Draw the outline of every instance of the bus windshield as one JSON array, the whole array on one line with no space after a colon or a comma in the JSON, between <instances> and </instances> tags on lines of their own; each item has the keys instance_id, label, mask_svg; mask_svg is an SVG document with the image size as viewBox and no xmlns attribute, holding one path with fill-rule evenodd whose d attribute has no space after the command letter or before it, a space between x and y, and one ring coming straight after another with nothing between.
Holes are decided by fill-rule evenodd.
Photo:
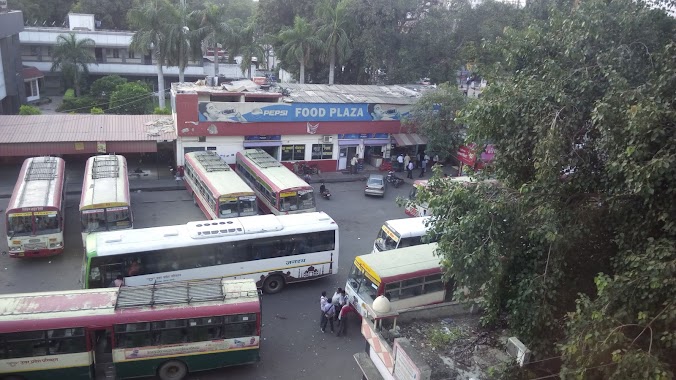
<instances>
[{"instance_id":1,"label":"bus windshield","mask_svg":"<svg viewBox=\"0 0 676 380\"><path fill-rule=\"evenodd\" d=\"M377 297L378 285L374 284L370 279L366 277L362 271L355 265L353 265L347 281L348 283L360 297L364 300L370 300L369 305Z\"/></svg>"},{"instance_id":2,"label":"bus windshield","mask_svg":"<svg viewBox=\"0 0 676 380\"><path fill-rule=\"evenodd\" d=\"M375 243L379 251L385 251L389 250L396 249L400 239L394 239L394 234L388 232L390 231L386 231L387 226L383 226L383 227L379 232L377 237Z\"/></svg>"},{"instance_id":3,"label":"bus windshield","mask_svg":"<svg viewBox=\"0 0 676 380\"><path fill-rule=\"evenodd\" d=\"M219 217L222 218L234 216L238 215L238 203L237 199L231 198L232 199L222 200L219 203Z\"/></svg>"},{"instance_id":4,"label":"bus windshield","mask_svg":"<svg viewBox=\"0 0 676 380\"><path fill-rule=\"evenodd\" d=\"M239 197L240 216L251 216L257 214L257 210L256 197L254 196L247 196L243 197Z\"/></svg>"},{"instance_id":5,"label":"bus windshield","mask_svg":"<svg viewBox=\"0 0 676 380\"><path fill-rule=\"evenodd\" d=\"M82 211L81 217L82 231L91 233L112 230L126 229L131 227L131 215L128 207L116 207L114 208L88 210Z\"/></svg>"},{"instance_id":6,"label":"bus windshield","mask_svg":"<svg viewBox=\"0 0 676 380\"><path fill-rule=\"evenodd\" d=\"M27 215L23 214L8 214L8 236L29 236L33 233L32 222L32 215Z\"/></svg>"},{"instance_id":7,"label":"bus windshield","mask_svg":"<svg viewBox=\"0 0 676 380\"><path fill-rule=\"evenodd\" d=\"M44 215L35 215L35 219L36 231L39 234L57 233L60 232L59 220L59 216L56 212L52 212Z\"/></svg>"}]
</instances>

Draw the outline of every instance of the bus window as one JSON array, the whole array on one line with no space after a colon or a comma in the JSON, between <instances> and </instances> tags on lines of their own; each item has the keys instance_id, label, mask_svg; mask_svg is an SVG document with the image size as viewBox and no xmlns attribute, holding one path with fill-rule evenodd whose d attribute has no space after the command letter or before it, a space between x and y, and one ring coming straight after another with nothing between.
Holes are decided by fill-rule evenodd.
<instances>
[{"instance_id":1,"label":"bus window","mask_svg":"<svg viewBox=\"0 0 676 380\"><path fill-rule=\"evenodd\" d=\"M146 322L140 323L132 323L124 325L115 325L116 338L115 340L117 348L132 348L143 347L152 345L152 340L150 330L150 323Z\"/></svg>"},{"instance_id":2,"label":"bus window","mask_svg":"<svg viewBox=\"0 0 676 380\"><path fill-rule=\"evenodd\" d=\"M257 208L256 203L256 198L254 197L240 197L239 200L239 206L240 212L242 216L255 215L256 213Z\"/></svg>"},{"instance_id":3,"label":"bus window","mask_svg":"<svg viewBox=\"0 0 676 380\"><path fill-rule=\"evenodd\" d=\"M83 328L72 328L68 329L48 330L49 345L49 355L77 353L87 351L85 337Z\"/></svg>"},{"instance_id":4,"label":"bus window","mask_svg":"<svg viewBox=\"0 0 676 380\"><path fill-rule=\"evenodd\" d=\"M420 236L416 236L414 237L404 238L400 240L399 244L396 248L401 248L418 245L422 244L422 240Z\"/></svg>"},{"instance_id":5,"label":"bus window","mask_svg":"<svg viewBox=\"0 0 676 380\"><path fill-rule=\"evenodd\" d=\"M36 215L35 219L36 225L36 231L40 233L57 233L60 231L58 219L58 216L55 212L54 214L44 215Z\"/></svg>"},{"instance_id":6,"label":"bus window","mask_svg":"<svg viewBox=\"0 0 676 380\"><path fill-rule=\"evenodd\" d=\"M298 200L299 208L302 209L310 209L315 207L313 194L315 194L311 191L298 191Z\"/></svg>"},{"instance_id":7,"label":"bus window","mask_svg":"<svg viewBox=\"0 0 676 380\"><path fill-rule=\"evenodd\" d=\"M222 333L222 324L223 322L222 317L205 317L203 318L195 318L188 321L189 328L188 333L188 340L191 342L205 341L223 338Z\"/></svg>"},{"instance_id":8,"label":"bus window","mask_svg":"<svg viewBox=\"0 0 676 380\"><path fill-rule=\"evenodd\" d=\"M219 203L219 217L223 217L236 216L238 213L238 204L236 200L231 200L233 201L223 201Z\"/></svg>"},{"instance_id":9,"label":"bus window","mask_svg":"<svg viewBox=\"0 0 676 380\"><path fill-rule=\"evenodd\" d=\"M12 333L4 334L4 339L6 343L6 358L15 358L41 356L47 355L47 347L45 341L45 331L27 331L25 332Z\"/></svg>"},{"instance_id":10,"label":"bus window","mask_svg":"<svg viewBox=\"0 0 676 380\"><path fill-rule=\"evenodd\" d=\"M244 314L240 315L224 316L224 331L223 336L225 339L238 338L256 335L256 314Z\"/></svg>"},{"instance_id":11,"label":"bus window","mask_svg":"<svg viewBox=\"0 0 676 380\"><path fill-rule=\"evenodd\" d=\"M33 233L32 222L32 215L23 216L19 216L11 214L8 217L8 230L10 236L29 236Z\"/></svg>"},{"instance_id":12,"label":"bus window","mask_svg":"<svg viewBox=\"0 0 676 380\"><path fill-rule=\"evenodd\" d=\"M82 213L82 217L81 221L83 230L83 232L95 232L106 231L106 226L105 213L103 209L98 209L94 210L88 210Z\"/></svg>"},{"instance_id":13,"label":"bus window","mask_svg":"<svg viewBox=\"0 0 676 380\"><path fill-rule=\"evenodd\" d=\"M153 345L161 345L183 343L188 342L187 320L168 320L166 321L152 322L153 340Z\"/></svg>"},{"instance_id":14,"label":"bus window","mask_svg":"<svg viewBox=\"0 0 676 380\"><path fill-rule=\"evenodd\" d=\"M128 207L119 207L113 208L106 209L106 222L108 230L126 229L131 227L131 217L130 212Z\"/></svg>"}]
</instances>

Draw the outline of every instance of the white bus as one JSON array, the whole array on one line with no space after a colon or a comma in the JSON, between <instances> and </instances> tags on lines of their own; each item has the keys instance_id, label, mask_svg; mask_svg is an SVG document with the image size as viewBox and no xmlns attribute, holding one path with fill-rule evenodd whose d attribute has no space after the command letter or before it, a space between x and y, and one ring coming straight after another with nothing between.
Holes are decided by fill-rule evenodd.
<instances>
[{"instance_id":1,"label":"white bus","mask_svg":"<svg viewBox=\"0 0 676 380\"><path fill-rule=\"evenodd\" d=\"M204 212L205 216L212 219L228 218L257 215L256 197L254 192L215 151L197 151L185 154L185 186L192 196L195 204Z\"/></svg>"},{"instance_id":2,"label":"white bus","mask_svg":"<svg viewBox=\"0 0 676 380\"><path fill-rule=\"evenodd\" d=\"M374 242L372 253L374 253L423 244L435 241L431 237L425 236L429 230L428 223L431 217L421 217L390 220L386 221L381 228Z\"/></svg>"},{"instance_id":3,"label":"white bus","mask_svg":"<svg viewBox=\"0 0 676 380\"><path fill-rule=\"evenodd\" d=\"M116 155L101 155L91 157L87 160L79 208L82 231L83 245L88 233L125 229L131 229L133 225L132 212L130 206L130 197L126 159L122 156Z\"/></svg>"},{"instance_id":4,"label":"white bus","mask_svg":"<svg viewBox=\"0 0 676 380\"><path fill-rule=\"evenodd\" d=\"M123 276L125 285L132 286L183 280L222 277L237 279L251 278L267 293L278 293L286 284L316 279L338 273L339 236L337 224L325 212L277 216L264 215L208 221L192 222L182 225L159 227L92 234L87 237L83 284L88 288L108 287L118 276Z\"/></svg>"},{"instance_id":5,"label":"white bus","mask_svg":"<svg viewBox=\"0 0 676 380\"><path fill-rule=\"evenodd\" d=\"M64 249L63 227L64 223L64 212L65 164L64 160L54 157L33 157L25 160L6 210L6 233L8 244L9 256L15 258L40 257L56 255L62 253Z\"/></svg>"}]
</instances>

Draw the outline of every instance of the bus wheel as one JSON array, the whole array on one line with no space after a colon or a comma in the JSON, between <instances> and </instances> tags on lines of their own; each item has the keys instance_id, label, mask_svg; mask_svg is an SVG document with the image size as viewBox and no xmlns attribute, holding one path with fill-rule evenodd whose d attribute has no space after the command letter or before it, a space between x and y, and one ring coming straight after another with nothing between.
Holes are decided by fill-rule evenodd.
<instances>
[{"instance_id":1,"label":"bus wheel","mask_svg":"<svg viewBox=\"0 0 676 380\"><path fill-rule=\"evenodd\" d=\"M170 360L161 365L158 371L158 375L161 380L180 380L185 378L188 372L187 367L183 362L175 360Z\"/></svg>"},{"instance_id":2,"label":"bus wheel","mask_svg":"<svg viewBox=\"0 0 676 380\"><path fill-rule=\"evenodd\" d=\"M282 277L278 275L272 275L267 277L263 284L263 291L268 294L274 294L280 292L284 287L284 281Z\"/></svg>"}]
</instances>

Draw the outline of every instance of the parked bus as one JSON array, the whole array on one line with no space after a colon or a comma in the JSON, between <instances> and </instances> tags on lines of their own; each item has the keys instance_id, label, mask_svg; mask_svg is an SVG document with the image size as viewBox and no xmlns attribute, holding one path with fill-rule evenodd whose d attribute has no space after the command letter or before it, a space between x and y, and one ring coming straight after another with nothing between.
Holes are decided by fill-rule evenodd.
<instances>
[{"instance_id":1,"label":"parked bus","mask_svg":"<svg viewBox=\"0 0 676 380\"><path fill-rule=\"evenodd\" d=\"M442 278L443 272L439 257L435 253L437 246L436 242L383 252L373 253L356 257L349 273L345 288L346 292L361 316L365 315L365 304L372 305L377 296L384 295L389 299L393 310L401 311L420 306L443 302L451 300L453 295L453 284L445 283Z\"/></svg>"},{"instance_id":2,"label":"parked bus","mask_svg":"<svg viewBox=\"0 0 676 380\"><path fill-rule=\"evenodd\" d=\"M6 233L8 244L9 257L18 258L51 256L62 253L64 248L63 230L64 226L64 216L65 162L61 158L51 157L33 157L25 160L6 210Z\"/></svg>"},{"instance_id":3,"label":"parked bus","mask_svg":"<svg viewBox=\"0 0 676 380\"><path fill-rule=\"evenodd\" d=\"M260 149L248 149L237 153L236 158L237 171L256 193L261 208L276 215L285 214L291 214L316 211L313 188L294 173L264 151Z\"/></svg>"},{"instance_id":4,"label":"parked bus","mask_svg":"<svg viewBox=\"0 0 676 380\"><path fill-rule=\"evenodd\" d=\"M132 216L126 159L122 156L116 155L101 155L91 157L87 160L79 208L82 231L83 243L89 233L133 228L133 220Z\"/></svg>"},{"instance_id":5,"label":"parked bus","mask_svg":"<svg viewBox=\"0 0 676 380\"><path fill-rule=\"evenodd\" d=\"M214 280L181 282L140 287L118 287L100 289L0 295L0 378L29 380L38 379L61 379L130 378L156 376L163 380L183 380L188 373L257 362L259 358L261 323L261 307L258 292L252 280Z\"/></svg>"},{"instance_id":6,"label":"parked bus","mask_svg":"<svg viewBox=\"0 0 676 380\"><path fill-rule=\"evenodd\" d=\"M133 286L172 281L219 277L238 278L251 278L267 293L278 293L286 284L316 279L338 273L339 236L337 224L325 213L316 212L293 215L263 215L210 221L192 222L182 225L109 232L91 235L87 238L83 280L86 288L96 288L105 287L118 276L123 276L126 285Z\"/></svg>"},{"instance_id":7,"label":"parked bus","mask_svg":"<svg viewBox=\"0 0 676 380\"><path fill-rule=\"evenodd\" d=\"M185 186L192 195L194 203L199 206L206 216L211 219L227 218L256 215L257 213L256 197L254 192L215 151L197 151L185 154Z\"/></svg>"},{"instance_id":8,"label":"parked bus","mask_svg":"<svg viewBox=\"0 0 676 380\"><path fill-rule=\"evenodd\" d=\"M418 217L416 218L410 218L391 220L386 221L381 228L374 242L372 253L391 250L433 242L435 240L430 236L426 235L430 228L427 224L431 217Z\"/></svg>"}]
</instances>

